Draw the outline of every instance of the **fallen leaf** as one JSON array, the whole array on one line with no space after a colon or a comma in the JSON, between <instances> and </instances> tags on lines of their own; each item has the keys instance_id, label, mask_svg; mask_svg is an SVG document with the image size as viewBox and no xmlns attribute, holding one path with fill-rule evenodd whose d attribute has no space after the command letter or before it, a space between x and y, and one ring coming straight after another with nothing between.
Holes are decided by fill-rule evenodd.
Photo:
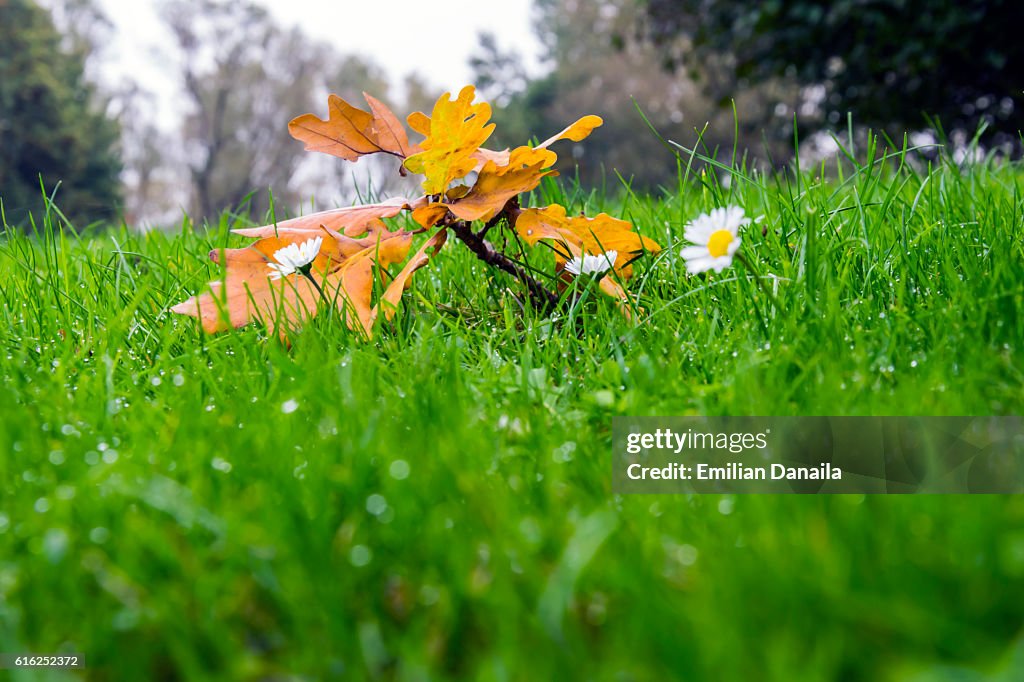
<instances>
[{"instance_id":1,"label":"fallen leaf","mask_svg":"<svg viewBox=\"0 0 1024 682\"><path fill-rule=\"evenodd\" d=\"M314 114L304 114L289 122L289 132L294 138L305 143L306 150L326 153L350 161L356 161L363 156L376 153L385 153L404 159L416 150L409 142L406 131L392 111L378 100L364 93L372 113L356 108L337 95L331 94L328 99L328 119L321 119Z\"/></svg>"},{"instance_id":2,"label":"fallen leaf","mask_svg":"<svg viewBox=\"0 0 1024 682\"><path fill-rule=\"evenodd\" d=\"M614 249L619 255L613 268L624 278L629 278L633 272L630 263L633 257L646 251L657 253L662 249L656 242L635 232L629 222L611 217L602 212L592 219L582 216L567 217L565 208L555 203L543 209L526 209L518 217L516 223L517 234L533 245L540 240L550 240L561 258L560 262L581 254L598 255Z\"/></svg>"},{"instance_id":3,"label":"fallen leaf","mask_svg":"<svg viewBox=\"0 0 1024 682\"><path fill-rule=\"evenodd\" d=\"M566 139L577 142L581 141L590 135L593 130L603 124L601 117L594 115L588 115L581 118L557 134L551 137L544 142L538 145L538 149L545 149L555 142L561 140Z\"/></svg>"},{"instance_id":4,"label":"fallen leaf","mask_svg":"<svg viewBox=\"0 0 1024 682\"><path fill-rule=\"evenodd\" d=\"M385 268L406 258L412 243L412 232L378 233L358 240L322 231L323 241L320 252L313 262L311 274L321 291L304 275L294 274L274 280L268 264L274 262L274 253L286 246L304 242L309 236L296 232L263 238L244 248L217 250L210 252L211 259L224 265L224 279L210 283L210 291L200 294L172 307L172 312L199 318L204 330L211 333L245 325L254 320L262 320L272 332L284 337L288 329L297 327L316 316L323 303L330 303L341 311L349 327L367 338L371 337L375 314L372 302L374 268Z\"/></svg>"},{"instance_id":5,"label":"fallen leaf","mask_svg":"<svg viewBox=\"0 0 1024 682\"><path fill-rule=\"evenodd\" d=\"M413 257L408 260L403 268L385 290L371 314L371 324L376 318L381 309L386 319L391 320L397 311L398 305L403 292L408 288L412 274L428 263L431 258L441 249L447 238L447 231L443 229L435 233L431 238L426 241Z\"/></svg>"},{"instance_id":6,"label":"fallen leaf","mask_svg":"<svg viewBox=\"0 0 1024 682\"><path fill-rule=\"evenodd\" d=\"M546 169L553 165L557 157L553 152L523 146L516 149L511 153L509 161L506 165L500 166L493 161L488 161L480 171L476 183L466 196L449 204L449 208L454 215L463 220L472 221L476 220L489 221L500 212L511 198L532 190L537 187L543 177L558 172Z\"/></svg>"},{"instance_id":7,"label":"fallen leaf","mask_svg":"<svg viewBox=\"0 0 1024 682\"><path fill-rule=\"evenodd\" d=\"M657 243L634 232L631 224L602 213L592 219L584 216L567 217L566 210L561 205L553 204L544 209L526 209L518 215L515 225L516 232L527 243L534 245L541 241L549 241L555 253L557 271L563 271L567 260L587 254L598 255L608 251L617 251L618 255L613 268L614 276L610 273L600 279L599 286L602 292L620 301L620 310L626 317L630 317L629 296L620 284L632 275L631 260L645 251L656 253L662 249Z\"/></svg>"},{"instance_id":8,"label":"fallen leaf","mask_svg":"<svg viewBox=\"0 0 1024 682\"><path fill-rule=\"evenodd\" d=\"M536 149L546 149L552 144L560 140L566 139L578 142L588 137L593 130L603 124L603 119L595 115L588 115L581 118L557 134L551 137L536 147ZM473 158L477 159L477 165L475 170L480 170L489 160L500 166L508 165L511 154L509 149L498 151L481 148L473 153Z\"/></svg>"},{"instance_id":9,"label":"fallen leaf","mask_svg":"<svg viewBox=\"0 0 1024 682\"><path fill-rule=\"evenodd\" d=\"M279 222L273 225L250 228L235 229L233 233L250 237L266 237L287 234L294 230L319 230L321 227L332 232L353 236L364 234L380 227L380 219L394 217L404 210L411 210L427 204L426 198L414 199L395 198L376 204L364 205L328 210Z\"/></svg>"},{"instance_id":10,"label":"fallen leaf","mask_svg":"<svg viewBox=\"0 0 1024 682\"><path fill-rule=\"evenodd\" d=\"M493 123L488 124L491 113L490 105L484 102L473 104L476 89L472 86L466 86L460 92L458 98L452 99L450 93L446 93L439 98L429 119L419 112L409 117L409 123L416 130L428 136L420 145L422 151L407 158L405 164L406 169L425 176L423 187L426 194L443 194L453 180L463 177L475 169L477 161L471 155L489 138L495 127Z\"/></svg>"}]
</instances>

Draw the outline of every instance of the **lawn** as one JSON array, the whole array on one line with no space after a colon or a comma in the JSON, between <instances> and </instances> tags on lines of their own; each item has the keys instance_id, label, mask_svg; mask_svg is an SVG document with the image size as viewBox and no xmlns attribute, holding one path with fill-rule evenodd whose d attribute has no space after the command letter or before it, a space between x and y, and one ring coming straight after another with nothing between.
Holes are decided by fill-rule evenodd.
<instances>
[{"instance_id":1,"label":"lawn","mask_svg":"<svg viewBox=\"0 0 1024 682\"><path fill-rule=\"evenodd\" d=\"M72 673L11 672L13 680L318 680L323 679L478 680L1024 680L1024 499L1006 496L616 496L610 491L612 415L976 415L1024 414L1024 199L1020 166L996 163L912 165L899 154L858 164L848 159L801 174L756 175L740 168L700 174L680 165L679 184L651 197L620 189L606 196L547 179L530 203L622 216L669 249L638 263L632 286L645 310L631 323L599 294L550 320L521 305L516 281L489 270L454 240L415 278L398 317L367 344L332 318L318 319L284 345L256 325L213 337L167 310L219 274L206 252L246 242L227 231L253 222L227 215L216 225L142 234L124 228L74 235L53 211L29 236L9 227L0 241L0 415L0 652L82 653L88 668ZM742 234L746 266L690 277L679 254L684 226L703 211L733 203L764 219Z\"/></svg>"}]
</instances>

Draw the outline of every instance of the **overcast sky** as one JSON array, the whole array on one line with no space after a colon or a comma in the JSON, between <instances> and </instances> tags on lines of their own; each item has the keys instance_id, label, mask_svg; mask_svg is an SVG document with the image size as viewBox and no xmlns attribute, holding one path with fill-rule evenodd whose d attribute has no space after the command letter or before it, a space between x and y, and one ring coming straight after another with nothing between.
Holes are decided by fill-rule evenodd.
<instances>
[{"instance_id":1,"label":"overcast sky","mask_svg":"<svg viewBox=\"0 0 1024 682\"><path fill-rule=\"evenodd\" d=\"M340 53L364 53L385 69L396 85L409 72L418 72L428 83L456 91L472 79L467 60L477 47L477 36L482 30L497 33L502 48L515 48L524 56L529 69L535 70L540 47L532 29L532 0L503 0L499 2L483 0L259 0L285 25L298 25L313 37L331 43ZM164 98L174 91L173 71L166 68L166 61L173 53L169 36L157 18L158 0L98 0L117 28L117 38L107 51L104 71L113 79L128 77Z\"/></svg>"}]
</instances>

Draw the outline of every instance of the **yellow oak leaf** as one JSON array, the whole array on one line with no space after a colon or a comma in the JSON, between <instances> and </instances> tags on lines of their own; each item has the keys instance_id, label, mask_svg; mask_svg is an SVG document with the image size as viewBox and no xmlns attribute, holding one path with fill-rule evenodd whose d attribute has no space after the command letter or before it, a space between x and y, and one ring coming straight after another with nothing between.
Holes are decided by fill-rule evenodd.
<instances>
[{"instance_id":1,"label":"yellow oak leaf","mask_svg":"<svg viewBox=\"0 0 1024 682\"><path fill-rule=\"evenodd\" d=\"M490 105L484 102L473 104L476 89L472 86L466 86L460 92L458 98L452 99L450 93L445 93L436 103L429 121L429 128L426 139L420 144L422 151L407 158L405 164L406 169L426 176L422 187L428 195L443 194L453 180L463 177L475 169L477 161L471 156L490 136L495 127L493 123L488 124L491 113ZM409 117L410 126L422 133L427 130L425 116L418 113Z\"/></svg>"},{"instance_id":2,"label":"yellow oak leaf","mask_svg":"<svg viewBox=\"0 0 1024 682\"><path fill-rule=\"evenodd\" d=\"M578 142L588 137L593 130L603 124L603 119L595 115L588 115L581 118L557 134L549 138L535 148L538 149L546 149L555 142L565 139ZM508 165L511 154L509 150L496 151L480 148L473 155L477 162L476 170L481 170L487 162L492 161L499 166Z\"/></svg>"},{"instance_id":3,"label":"yellow oak leaf","mask_svg":"<svg viewBox=\"0 0 1024 682\"><path fill-rule=\"evenodd\" d=\"M557 134L551 137L539 145L537 149L545 149L555 142L565 139L578 142L589 136L593 130L603 124L601 117L594 115L588 115L581 118Z\"/></svg>"},{"instance_id":4,"label":"yellow oak leaf","mask_svg":"<svg viewBox=\"0 0 1024 682\"><path fill-rule=\"evenodd\" d=\"M409 142L406 131L392 111L378 100L365 93L364 97L372 110L367 112L351 105L339 96L333 94L328 97L328 119L321 119L314 114L304 114L289 122L289 132L294 138L305 143L305 150L322 152L350 161L356 161L363 156L376 153L385 153L404 159L419 150Z\"/></svg>"}]
</instances>

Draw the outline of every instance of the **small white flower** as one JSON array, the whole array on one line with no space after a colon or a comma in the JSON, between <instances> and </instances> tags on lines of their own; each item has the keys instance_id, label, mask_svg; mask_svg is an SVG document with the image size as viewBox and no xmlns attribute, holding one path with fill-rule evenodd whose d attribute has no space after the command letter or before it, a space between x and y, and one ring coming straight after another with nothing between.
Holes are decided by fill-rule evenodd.
<instances>
[{"instance_id":1,"label":"small white flower","mask_svg":"<svg viewBox=\"0 0 1024 682\"><path fill-rule=\"evenodd\" d=\"M742 208L734 206L713 209L709 214L703 214L692 221L685 227L684 238L696 245L683 247L681 257L685 259L688 273L694 274L711 269L720 272L731 265L733 257L742 242L738 235L739 229L750 224L751 220L745 216Z\"/></svg>"},{"instance_id":2,"label":"small white flower","mask_svg":"<svg viewBox=\"0 0 1024 682\"><path fill-rule=\"evenodd\" d=\"M296 272L300 272L315 260L322 245L322 237L316 237L299 244L291 244L275 252L273 256L277 263L268 263L268 267L272 270L271 279L276 280Z\"/></svg>"},{"instance_id":3,"label":"small white flower","mask_svg":"<svg viewBox=\"0 0 1024 682\"><path fill-rule=\"evenodd\" d=\"M598 275L607 271L613 267L618 255L616 250L610 250L598 255L586 255L574 257L566 262L565 269L570 273L576 276L582 275Z\"/></svg>"}]
</instances>

